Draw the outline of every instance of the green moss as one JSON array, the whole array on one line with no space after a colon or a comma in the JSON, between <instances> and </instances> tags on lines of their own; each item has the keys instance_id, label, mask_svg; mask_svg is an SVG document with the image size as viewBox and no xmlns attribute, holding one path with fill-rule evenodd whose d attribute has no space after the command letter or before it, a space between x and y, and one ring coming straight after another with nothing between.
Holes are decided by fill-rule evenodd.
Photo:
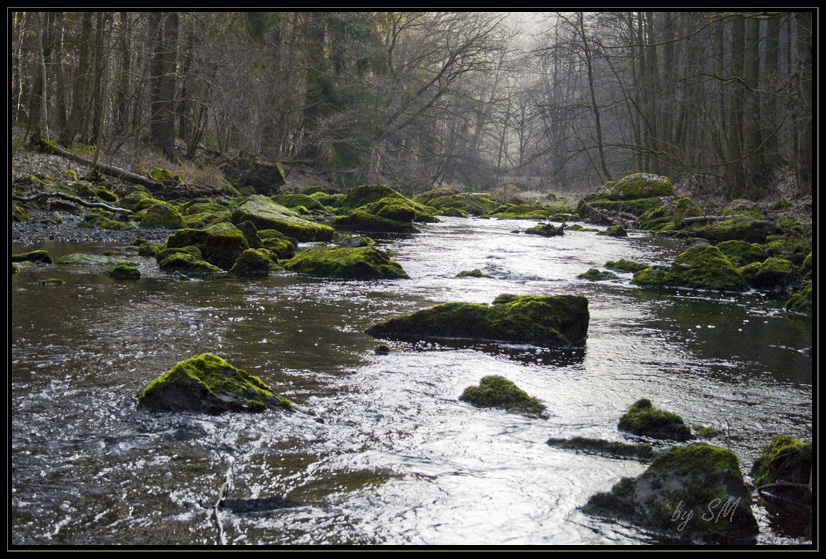
<instances>
[{"instance_id":1,"label":"green moss","mask_svg":"<svg viewBox=\"0 0 826 559\"><path fill-rule=\"evenodd\" d=\"M651 461L654 457L653 447L649 444L645 443L637 443L631 444L622 442L610 441L581 437L574 437L570 439L549 439L547 442L548 445L568 450L572 450L588 454L593 454L613 458L627 458L645 461Z\"/></svg>"},{"instance_id":2,"label":"green moss","mask_svg":"<svg viewBox=\"0 0 826 559\"><path fill-rule=\"evenodd\" d=\"M249 248L248 242L241 231L230 223L217 223L202 230L190 229L179 230L172 234L167 241L167 248L180 248L197 245L206 261L224 270L229 270L243 251Z\"/></svg>"},{"instance_id":3,"label":"green moss","mask_svg":"<svg viewBox=\"0 0 826 559\"><path fill-rule=\"evenodd\" d=\"M250 220L259 230L272 229L279 231L302 242L315 241L331 241L335 234L334 229L326 225L316 224L302 218L295 212L277 203L265 196L255 195L248 198L232 212L232 222L237 223Z\"/></svg>"},{"instance_id":4,"label":"green moss","mask_svg":"<svg viewBox=\"0 0 826 559\"><path fill-rule=\"evenodd\" d=\"M107 275L115 279L122 280L135 280L140 279L141 275L139 270L135 267L122 264L106 271Z\"/></svg>"},{"instance_id":5,"label":"green moss","mask_svg":"<svg viewBox=\"0 0 826 559\"><path fill-rule=\"evenodd\" d=\"M620 200L597 198L586 198L581 201L577 207L577 212L580 218L585 219L589 219L596 213L626 213L641 216L654 209L663 205L661 198L644 198L629 200Z\"/></svg>"},{"instance_id":6,"label":"green moss","mask_svg":"<svg viewBox=\"0 0 826 559\"><path fill-rule=\"evenodd\" d=\"M812 251L812 237L810 235L806 237L800 237L796 236L775 238L769 238L765 248L767 256L772 257L779 257L790 261L797 266L801 266L805 259Z\"/></svg>"},{"instance_id":7,"label":"green moss","mask_svg":"<svg viewBox=\"0 0 826 559\"><path fill-rule=\"evenodd\" d=\"M65 176L67 180L72 181L77 181L78 179L77 173L75 171L71 169L67 169L65 173Z\"/></svg>"},{"instance_id":8,"label":"green moss","mask_svg":"<svg viewBox=\"0 0 826 559\"><path fill-rule=\"evenodd\" d=\"M560 236L564 235L564 226L557 227L549 223L545 224L539 224L534 227L527 229L524 233L548 237Z\"/></svg>"},{"instance_id":9,"label":"green moss","mask_svg":"<svg viewBox=\"0 0 826 559\"><path fill-rule=\"evenodd\" d=\"M610 261L606 262L605 267L616 271L634 273L645 269L650 266L629 260L622 259L618 261Z\"/></svg>"},{"instance_id":10,"label":"green moss","mask_svg":"<svg viewBox=\"0 0 826 559\"><path fill-rule=\"evenodd\" d=\"M618 200L634 200L643 198L647 198L667 196L674 196L674 190L669 179L665 177L647 173L636 173L622 178L620 180L608 182L597 190L598 194L609 199Z\"/></svg>"},{"instance_id":11,"label":"green moss","mask_svg":"<svg viewBox=\"0 0 826 559\"><path fill-rule=\"evenodd\" d=\"M465 389L459 399L467 402L477 407L494 407L531 416L540 416L545 411L545 406L519 388L512 382L501 376L492 375L482 378L478 386L472 386Z\"/></svg>"},{"instance_id":12,"label":"green moss","mask_svg":"<svg viewBox=\"0 0 826 559\"><path fill-rule=\"evenodd\" d=\"M785 307L787 311L810 315L812 314L812 282L810 281L800 291L793 294L786 303Z\"/></svg>"},{"instance_id":13,"label":"green moss","mask_svg":"<svg viewBox=\"0 0 826 559\"><path fill-rule=\"evenodd\" d=\"M319 200L303 193L301 194L279 194L271 197L273 201L288 208L294 209L302 207L309 213L324 213L325 208Z\"/></svg>"},{"instance_id":14,"label":"green moss","mask_svg":"<svg viewBox=\"0 0 826 559\"><path fill-rule=\"evenodd\" d=\"M595 268L591 268L586 272L578 275L577 277L591 281L602 281L607 280L618 279L617 275L611 272L601 271Z\"/></svg>"},{"instance_id":15,"label":"green moss","mask_svg":"<svg viewBox=\"0 0 826 559\"><path fill-rule=\"evenodd\" d=\"M680 229L684 226L684 219L688 217L703 216L703 211L694 201L687 197L673 197L662 200L662 205L651 209L639 216L638 223L640 228L657 232L663 232L674 231Z\"/></svg>"},{"instance_id":16,"label":"green moss","mask_svg":"<svg viewBox=\"0 0 826 559\"><path fill-rule=\"evenodd\" d=\"M277 259L289 259L295 256L298 244L297 240L287 236L279 231L271 230L258 230L258 236L261 240L263 247L275 254Z\"/></svg>"},{"instance_id":17,"label":"green moss","mask_svg":"<svg viewBox=\"0 0 826 559\"><path fill-rule=\"evenodd\" d=\"M339 240L338 243L339 246L345 248L351 248L371 246L375 245L375 240L369 237L357 235L352 236L347 236Z\"/></svg>"},{"instance_id":18,"label":"green moss","mask_svg":"<svg viewBox=\"0 0 826 559\"><path fill-rule=\"evenodd\" d=\"M156 229L181 229L187 227L181 214L172 206L164 202L160 202L148 208L147 208L141 220L140 225L143 228Z\"/></svg>"},{"instance_id":19,"label":"green moss","mask_svg":"<svg viewBox=\"0 0 826 559\"><path fill-rule=\"evenodd\" d=\"M162 258L158 260L160 269L166 272L181 272L199 274L206 274L221 273L222 269L188 252L184 252L179 249L173 249Z\"/></svg>"},{"instance_id":20,"label":"green moss","mask_svg":"<svg viewBox=\"0 0 826 559\"><path fill-rule=\"evenodd\" d=\"M27 209L21 204L13 203L12 205L11 212L12 220L18 222L25 222L29 220L29 215Z\"/></svg>"},{"instance_id":21,"label":"green moss","mask_svg":"<svg viewBox=\"0 0 826 559\"><path fill-rule=\"evenodd\" d=\"M188 246L186 247L164 248L160 248L154 255L158 263L161 262L170 256L177 253L183 253L188 254L199 260L204 260L200 250L197 246Z\"/></svg>"},{"instance_id":22,"label":"green moss","mask_svg":"<svg viewBox=\"0 0 826 559\"><path fill-rule=\"evenodd\" d=\"M177 364L163 375L153 381L137 395L138 406L166 411L199 411L213 414L228 411L261 411L265 408L291 408L291 403L285 398L276 394L261 379L233 366L220 357L209 354L202 354Z\"/></svg>"},{"instance_id":23,"label":"green moss","mask_svg":"<svg viewBox=\"0 0 826 559\"><path fill-rule=\"evenodd\" d=\"M63 285L64 281L60 279L54 278L46 278L48 279L38 281L37 283L41 285L48 286L54 286Z\"/></svg>"},{"instance_id":24,"label":"green moss","mask_svg":"<svg viewBox=\"0 0 826 559\"><path fill-rule=\"evenodd\" d=\"M623 226L619 225L615 225L608 227L606 230L597 232L598 235L603 235L613 237L628 237L627 232Z\"/></svg>"},{"instance_id":25,"label":"green moss","mask_svg":"<svg viewBox=\"0 0 826 559\"><path fill-rule=\"evenodd\" d=\"M763 449L754 465L753 473L756 477L755 484L761 486L783 481L791 483L806 484L810 482L813 470L812 453L812 444L803 442L786 435L778 434L774 438L769 446Z\"/></svg>"},{"instance_id":26,"label":"green moss","mask_svg":"<svg viewBox=\"0 0 826 559\"><path fill-rule=\"evenodd\" d=\"M466 303L446 303L377 324L366 332L375 337L384 337L394 339L410 339L471 340L497 342L527 343L542 346L560 346L583 345L587 336L589 318L587 298L580 296L508 296L489 305Z\"/></svg>"},{"instance_id":27,"label":"green moss","mask_svg":"<svg viewBox=\"0 0 826 559\"><path fill-rule=\"evenodd\" d=\"M670 267L651 267L635 273L632 283L643 286L665 286L728 291L746 291L748 288L741 274L723 254L716 247L709 245L698 245L690 248L678 256Z\"/></svg>"},{"instance_id":28,"label":"green moss","mask_svg":"<svg viewBox=\"0 0 826 559\"><path fill-rule=\"evenodd\" d=\"M722 221L717 221L692 229L695 235L718 243L730 240L738 240L761 244L766 243L768 236L775 234L777 230L773 223L762 217L757 217L753 215L741 215Z\"/></svg>"},{"instance_id":29,"label":"green moss","mask_svg":"<svg viewBox=\"0 0 826 559\"><path fill-rule=\"evenodd\" d=\"M522 219L543 220L548 219L551 213L550 209L544 206L536 204L507 204L500 206L486 214L487 217L502 219Z\"/></svg>"},{"instance_id":30,"label":"green moss","mask_svg":"<svg viewBox=\"0 0 826 559\"><path fill-rule=\"evenodd\" d=\"M619 419L618 428L636 435L659 439L668 439L682 441L690 440L692 436L690 430L681 417L675 414L655 408L649 400L641 399L633 404L625 414Z\"/></svg>"},{"instance_id":31,"label":"green moss","mask_svg":"<svg viewBox=\"0 0 826 559\"><path fill-rule=\"evenodd\" d=\"M391 199L408 200L404 195L386 185L380 184L376 185L364 185L349 189L341 200L340 207L353 209L373 203L378 202L383 199Z\"/></svg>"},{"instance_id":32,"label":"green moss","mask_svg":"<svg viewBox=\"0 0 826 559\"><path fill-rule=\"evenodd\" d=\"M723 241L715 246L737 267L742 267L754 262L762 262L766 257L766 252L762 245L739 240Z\"/></svg>"},{"instance_id":33,"label":"green moss","mask_svg":"<svg viewBox=\"0 0 826 559\"><path fill-rule=\"evenodd\" d=\"M380 216L373 213L366 208L359 208L349 212L346 216L336 218L334 222L335 227L347 230L355 231L397 233L412 233L418 230L413 224L412 218L406 221L398 220ZM395 215L404 215L400 212L396 212ZM373 205L371 209L375 209L378 206Z\"/></svg>"},{"instance_id":34,"label":"green moss","mask_svg":"<svg viewBox=\"0 0 826 559\"><path fill-rule=\"evenodd\" d=\"M158 167L153 167L149 174L150 178L165 183L169 182L177 184L182 184L183 182L182 178L178 175L171 171Z\"/></svg>"},{"instance_id":35,"label":"green moss","mask_svg":"<svg viewBox=\"0 0 826 559\"><path fill-rule=\"evenodd\" d=\"M270 274L273 263L267 252L259 249L246 249L239 257L229 272L235 275L245 277L264 277Z\"/></svg>"},{"instance_id":36,"label":"green moss","mask_svg":"<svg viewBox=\"0 0 826 559\"><path fill-rule=\"evenodd\" d=\"M707 439L711 439L724 434L725 432L724 430L708 427L699 427L695 429L695 433L696 437Z\"/></svg>"},{"instance_id":37,"label":"green moss","mask_svg":"<svg viewBox=\"0 0 826 559\"><path fill-rule=\"evenodd\" d=\"M30 252L14 254L11 258L11 262L32 262L46 264L50 264L54 262L46 250L36 250Z\"/></svg>"},{"instance_id":38,"label":"green moss","mask_svg":"<svg viewBox=\"0 0 826 559\"><path fill-rule=\"evenodd\" d=\"M11 273L14 274L19 272L20 271L20 267L17 264L13 263L11 265Z\"/></svg>"},{"instance_id":39,"label":"green moss","mask_svg":"<svg viewBox=\"0 0 826 559\"><path fill-rule=\"evenodd\" d=\"M478 278L492 277L486 274L485 274L478 269L467 271L463 271L457 274L457 278L471 277Z\"/></svg>"},{"instance_id":40,"label":"green moss","mask_svg":"<svg viewBox=\"0 0 826 559\"><path fill-rule=\"evenodd\" d=\"M324 247L305 250L298 253L291 259L283 263L284 267L288 270L323 277L366 280L408 278L402 267L383 252L371 247L343 248L331 248Z\"/></svg>"},{"instance_id":41,"label":"green moss","mask_svg":"<svg viewBox=\"0 0 826 559\"><path fill-rule=\"evenodd\" d=\"M799 274L797 270L790 261L780 258L769 258L761 263L748 284L758 289L770 289L792 285L798 280Z\"/></svg>"},{"instance_id":42,"label":"green moss","mask_svg":"<svg viewBox=\"0 0 826 559\"><path fill-rule=\"evenodd\" d=\"M461 192L445 187L440 187L418 195L413 198L414 201L433 209L434 214L461 217L471 215L480 216L494 210L499 204L488 198L480 195Z\"/></svg>"},{"instance_id":43,"label":"green moss","mask_svg":"<svg viewBox=\"0 0 826 559\"><path fill-rule=\"evenodd\" d=\"M148 193L141 190L136 190L119 200L119 204L120 206L133 212L138 212L149 208L161 201L151 197Z\"/></svg>"},{"instance_id":44,"label":"green moss","mask_svg":"<svg viewBox=\"0 0 826 559\"><path fill-rule=\"evenodd\" d=\"M224 205L214 202L198 202L200 203L189 204L184 207L183 219L187 227L194 228L203 228L213 224L231 221L231 211Z\"/></svg>"},{"instance_id":45,"label":"green moss","mask_svg":"<svg viewBox=\"0 0 826 559\"><path fill-rule=\"evenodd\" d=\"M736 456L729 450L705 444L697 444L675 448L655 458L645 473L635 479L625 478L608 493L595 495L584 508L584 512L627 520L652 530L671 541L712 544L754 544L759 529L749 504L750 496L744 484Z\"/></svg>"}]
</instances>

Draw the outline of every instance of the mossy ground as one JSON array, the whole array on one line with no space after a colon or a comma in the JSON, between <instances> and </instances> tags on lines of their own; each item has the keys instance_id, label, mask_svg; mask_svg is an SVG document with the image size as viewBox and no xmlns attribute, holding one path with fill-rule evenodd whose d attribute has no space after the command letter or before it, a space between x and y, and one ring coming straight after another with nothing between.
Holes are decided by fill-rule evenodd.
<instances>
[{"instance_id":1,"label":"mossy ground","mask_svg":"<svg viewBox=\"0 0 826 559\"><path fill-rule=\"evenodd\" d=\"M659 439L665 439L681 441L686 441L692 438L691 431L680 416L673 413L655 408L649 399L641 399L633 404L626 414L622 415L618 424L619 429L636 435Z\"/></svg>"},{"instance_id":2,"label":"mossy ground","mask_svg":"<svg viewBox=\"0 0 826 559\"><path fill-rule=\"evenodd\" d=\"M459 399L468 402L477 407L495 407L532 416L540 416L545 411L545 406L519 388L512 382L501 376L492 375L482 378L478 386L472 386L465 389Z\"/></svg>"}]
</instances>

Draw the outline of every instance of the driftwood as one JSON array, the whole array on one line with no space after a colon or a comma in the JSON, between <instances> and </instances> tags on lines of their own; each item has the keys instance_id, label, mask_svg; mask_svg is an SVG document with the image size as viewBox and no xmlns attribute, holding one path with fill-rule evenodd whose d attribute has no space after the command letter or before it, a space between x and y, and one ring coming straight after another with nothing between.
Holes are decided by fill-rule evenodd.
<instances>
[{"instance_id":1,"label":"driftwood","mask_svg":"<svg viewBox=\"0 0 826 559\"><path fill-rule=\"evenodd\" d=\"M55 154L70 160L87 166L102 173L119 178L126 181L145 186L151 190L161 190L166 186L164 182L155 180L120 168L95 162L41 140L35 143L39 149L47 153Z\"/></svg>"},{"instance_id":2,"label":"driftwood","mask_svg":"<svg viewBox=\"0 0 826 559\"><path fill-rule=\"evenodd\" d=\"M11 196L12 201L29 202L33 202L43 198L59 198L85 207L94 208L100 208L117 213L123 213L128 214L132 213L130 210L100 202L90 202L80 198L58 192L52 192L50 193L42 192L31 196L25 197L14 195Z\"/></svg>"},{"instance_id":3,"label":"driftwood","mask_svg":"<svg viewBox=\"0 0 826 559\"><path fill-rule=\"evenodd\" d=\"M46 142L42 140L33 142L41 151L57 155L86 166L101 173L129 182L142 185L149 189L155 195L162 198L182 197L186 198L213 197L227 194L224 190L215 186L189 184L183 185L175 181L160 181L116 167L95 162Z\"/></svg>"}]
</instances>

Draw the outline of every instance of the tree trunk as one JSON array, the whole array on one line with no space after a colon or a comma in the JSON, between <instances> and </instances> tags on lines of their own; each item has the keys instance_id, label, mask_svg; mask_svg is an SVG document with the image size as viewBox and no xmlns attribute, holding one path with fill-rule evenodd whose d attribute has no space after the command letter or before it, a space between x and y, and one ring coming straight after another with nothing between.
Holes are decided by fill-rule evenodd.
<instances>
[{"instance_id":1,"label":"tree trunk","mask_svg":"<svg viewBox=\"0 0 826 559\"><path fill-rule=\"evenodd\" d=\"M93 39L92 22L93 12L83 12L81 27L81 38L77 77L75 81L72 96L72 106L67 124L60 135L60 144L70 145L83 127L88 110L87 101L87 93L90 68L90 43Z\"/></svg>"},{"instance_id":2,"label":"tree trunk","mask_svg":"<svg viewBox=\"0 0 826 559\"><path fill-rule=\"evenodd\" d=\"M760 20L755 17L750 17L746 19L744 43L744 105L743 128L745 192L750 197L757 196L762 174L762 156L760 130L759 65L759 30Z\"/></svg>"}]
</instances>

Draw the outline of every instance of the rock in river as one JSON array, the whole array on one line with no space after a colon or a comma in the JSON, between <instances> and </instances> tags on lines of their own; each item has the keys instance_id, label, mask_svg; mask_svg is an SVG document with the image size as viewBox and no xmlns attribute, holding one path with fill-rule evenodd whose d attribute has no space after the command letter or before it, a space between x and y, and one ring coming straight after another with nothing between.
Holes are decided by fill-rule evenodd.
<instances>
[{"instance_id":1,"label":"rock in river","mask_svg":"<svg viewBox=\"0 0 826 559\"><path fill-rule=\"evenodd\" d=\"M584 296L525 296L499 295L492 305L465 303L444 303L431 308L394 318L372 327L366 332L375 337L407 340L446 339L523 343L548 347L585 345L589 320L588 301Z\"/></svg>"},{"instance_id":2,"label":"rock in river","mask_svg":"<svg viewBox=\"0 0 826 559\"><path fill-rule=\"evenodd\" d=\"M202 354L179 363L164 374L153 381L137 395L139 407L144 407L166 411L196 411L214 414L230 411L258 412L268 408L291 408L291 401L277 394L259 378L233 366L220 357L210 354Z\"/></svg>"}]
</instances>

